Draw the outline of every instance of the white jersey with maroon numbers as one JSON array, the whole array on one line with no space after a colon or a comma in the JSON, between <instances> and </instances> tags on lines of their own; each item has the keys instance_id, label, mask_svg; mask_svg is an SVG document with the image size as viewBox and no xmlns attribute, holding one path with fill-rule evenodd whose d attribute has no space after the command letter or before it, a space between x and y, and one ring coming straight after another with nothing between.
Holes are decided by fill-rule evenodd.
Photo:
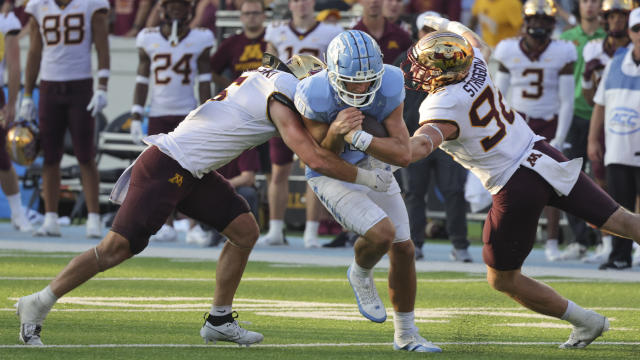
<instances>
[{"instance_id":1,"label":"white jersey with maroon numbers","mask_svg":"<svg viewBox=\"0 0 640 360\"><path fill-rule=\"evenodd\" d=\"M146 28L139 33L136 40L136 46L147 54L151 62L150 76L153 84L151 88L150 116L162 116L185 115L198 106L198 102L194 94L195 76L197 72L197 60L206 49L212 48L216 43L213 34L209 29L203 28L191 29L187 35L174 46L161 34L159 26L151 28Z\"/></svg>"},{"instance_id":2,"label":"white jersey with maroon numbers","mask_svg":"<svg viewBox=\"0 0 640 360\"><path fill-rule=\"evenodd\" d=\"M273 44L278 52L278 57L284 61L290 58L295 54L309 54L317 57L324 60L327 48L331 40L337 35L343 31L342 27L335 25L319 22L313 27L304 33L294 28L292 22L274 22L267 26L265 34L265 41Z\"/></svg>"},{"instance_id":3,"label":"white jersey with maroon numbers","mask_svg":"<svg viewBox=\"0 0 640 360\"><path fill-rule=\"evenodd\" d=\"M511 96L504 95L508 97L512 108L531 117L551 120L558 112L560 107L559 88L559 73L568 64L576 61L577 53L573 44L564 40L551 40L547 47L536 59L532 59L521 47L521 37L504 39L498 44L493 56L508 69L510 74L510 80L509 89Z\"/></svg>"},{"instance_id":4,"label":"white jersey with maroon numbers","mask_svg":"<svg viewBox=\"0 0 640 360\"><path fill-rule=\"evenodd\" d=\"M13 31L21 31L21 25L18 19L13 12L9 12L6 14L0 14L0 36L4 36L5 39L3 43L5 48L1 50L4 55L0 61L0 87L4 86L4 72L6 64L6 58L7 54L6 45L6 34Z\"/></svg>"},{"instance_id":5,"label":"white jersey with maroon numbers","mask_svg":"<svg viewBox=\"0 0 640 360\"><path fill-rule=\"evenodd\" d=\"M40 79L48 81L66 81L92 78L91 63L91 47L93 36L91 29L92 17L97 10L109 10L109 2L105 0L72 0L62 8L53 0L29 0L24 11L34 17L38 24L43 44L42 57L40 69Z\"/></svg>"},{"instance_id":6,"label":"white jersey with maroon numbers","mask_svg":"<svg viewBox=\"0 0 640 360\"><path fill-rule=\"evenodd\" d=\"M481 181L487 190L495 194L504 186L532 148L535 142L543 138L534 134L522 117L508 106L489 76L487 65L478 49L475 49L475 57L469 73L463 81L446 86L431 94L420 105L420 124L433 123L447 123L456 126L458 130L454 139L444 141L440 147L466 168L473 172Z\"/></svg>"},{"instance_id":7,"label":"white jersey with maroon numbers","mask_svg":"<svg viewBox=\"0 0 640 360\"><path fill-rule=\"evenodd\" d=\"M146 137L144 141L150 145L156 145L160 150L174 159L184 168L191 172L194 176L200 178L210 171L215 170L237 157L245 150L261 144L278 134L275 126L268 115L268 100L273 93L281 93L293 102L296 87L298 80L292 74L260 67L258 70L245 72L223 91L191 112L178 126L173 132Z\"/></svg>"}]
</instances>

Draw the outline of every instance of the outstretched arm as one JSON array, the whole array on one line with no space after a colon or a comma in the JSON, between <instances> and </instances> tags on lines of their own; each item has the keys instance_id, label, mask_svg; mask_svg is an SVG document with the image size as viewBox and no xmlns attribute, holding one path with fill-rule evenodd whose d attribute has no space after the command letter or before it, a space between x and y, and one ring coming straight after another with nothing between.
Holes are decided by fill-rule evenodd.
<instances>
[{"instance_id":1,"label":"outstretched arm","mask_svg":"<svg viewBox=\"0 0 640 360\"><path fill-rule=\"evenodd\" d=\"M445 123L429 123L421 126L410 139L411 153L411 163L415 162L428 156L446 140L444 139L448 139L459 130L453 125Z\"/></svg>"}]
</instances>

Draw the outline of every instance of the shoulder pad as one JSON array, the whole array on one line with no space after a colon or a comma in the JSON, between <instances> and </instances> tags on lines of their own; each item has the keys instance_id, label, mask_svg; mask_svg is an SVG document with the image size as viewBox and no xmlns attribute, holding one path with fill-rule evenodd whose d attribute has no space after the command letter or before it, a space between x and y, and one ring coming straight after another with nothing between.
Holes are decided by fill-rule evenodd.
<instances>
[{"instance_id":1,"label":"shoulder pad","mask_svg":"<svg viewBox=\"0 0 640 360\"><path fill-rule=\"evenodd\" d=\"M310 77L304 79L298 83L296 90L296 106L301 113L310 118L307 114L316 113L321 113L328 112L331 108L332 100L331 102L332 95L329 82L326 75L326 70L323 71ZM304 112L300 109L302 106L305 111Z\"/></svg>"}]
</instances>

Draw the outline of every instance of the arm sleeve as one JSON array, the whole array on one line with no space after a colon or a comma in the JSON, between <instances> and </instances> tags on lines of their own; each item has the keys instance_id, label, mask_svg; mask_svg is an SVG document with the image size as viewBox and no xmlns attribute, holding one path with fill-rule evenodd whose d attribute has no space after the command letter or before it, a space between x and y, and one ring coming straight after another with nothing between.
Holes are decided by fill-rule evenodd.
<instances>
[{"instance_id":1,"label":"arm sleeve","mask_svg":"<svg viewBox=\"0 0 640 360\"><path fill-rule=\"evenodd\" d=\"M573 75L569 74L570 75L561 75L559 78L559 90L560 106L558 118L558 124L555 135L554 143L562 144L565 140L571 124L573 116L575 83Z\"/></svg>"}]
</instances>

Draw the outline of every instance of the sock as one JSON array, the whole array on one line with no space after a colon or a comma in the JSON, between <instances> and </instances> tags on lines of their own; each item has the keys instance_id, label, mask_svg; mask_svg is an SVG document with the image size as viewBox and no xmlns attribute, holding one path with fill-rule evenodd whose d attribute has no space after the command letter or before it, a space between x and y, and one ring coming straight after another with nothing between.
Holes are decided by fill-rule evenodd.
<instances>
[{"instance_id":1,"label":"sock","mask_svg":"<svg viewBox=\"0 0 640 360\"><path fill-rule=\"evenodd\" d=\"M207 322L208 322L214 326L218 326L222 325L226 323L229 323L234 321L233 315L230 312L229 314L222 316L214 316L210 314L207 318Z\"/></svg>"},{"instance_id":2,"label":"sock","mask_svg":"<svg viewBox=\"0 0 640 360\"><path fill-rule=\"evenodd\" d=\"M571 323L572 325L579 326L583 324L587 314L587 310L581 307L570 300L568 300L567 308L565 312L561 318L561 320L565 320Z\"/></svg>"},{"instance_id":3,"label":"sock","mask_svg":"<svg viewBox=\"0 0 640 360\"><path fill-rule=\"evenodd\" d=\"M21 200L20 193L16 193L16 194L6 196L8 201L12 217L17 218L24 217L24 215L22 211L22 205Z\"/></svg>"},{"instance_id":4,"label":"sock","mask_svg":"<svg viewBox=\"0 0 640 360\"><path fill-rule=\"evenodd\" d=\"M213 316L224 316L230 314L232 311L232 305L228 305L220 306L212 305L210 313Z\"/></svg>"},{"instance_id":5,"label":"sock","mask_svg":"<svg viewBox=\"0 0 640 360\"><path fill-rule=\"evenodd\" d=\"M306 221L304 233L303 238L306 239L312 238L316 238L318 234L319 222L317 221Z\"/></svg>"},{"instance_id":6,"label":"sock","mask_svg":"<svg viewBox=\"0 0 640 360\"><path fill-rule=\"evenodd\" d=\"M40 292L36 293L36 297L41 304L45 306L49 309L51 309L58 299L52 291L49 285L42 290Z\"/></svg>"},{"instance_id":7,"label":"sock","mask_svg":"<svg viewBox=\"0 0 640 360\"><path fill-rule=\"evenodd\" d=\"M546 242L545 246L548 247L552 247L557 249L558 247L558 240L556 239L548 239Z\"/></svg>"},{"instance_id":8,"label":"sock","mask_svg":"<svg viewBox=\"0 0 640 360\"><path fill-rule=\"evenodd\" d=\"M100 221L100 215L97 213L88 213L87 222L88 223L92 222L99 223Z\"/></svg>"},{"instance_id":9,"label":"sock","mask_svg":"<svg viewBox=\"0 0 640 360\"><path fill-rule=\"evenodd\" d=\"M352 272L360 277L367 277L372 275L373 269L367 269L360 266L356 263L355 258L351 266Z\"/></svg>"},{"instance_id":10,"label":"sock","mask_svg":"<svg viewBox=\"0 0 640 360\"><path fill-rule=\"evenodd\" d=\"M394 323L395 333L398 337L408 333L412 332L415 328L414 323L414 312L412 311L410 312L394 312Z\"/></svg>"},{"instance_id":11,"label":"sock","mask_svg":"<svg viewBox=\"0 0 640 360\"><path fill-rule=\"evenodd\" d=\"M47 212L45 213L44 224L57 224L58 216L58 214L54 212Z\"/></svg>"},{"instance_id":12,"label":"sock","mask_svg":"<svg viewBox=\"0 0 640 360\"><path fill-rule=\"evenodd\" d=\"M283 235L284 221L282 220L270 220L269 223L269 231L267 235L268 238L275 239L282 239Z\"/></svg>"}]
</instances>

